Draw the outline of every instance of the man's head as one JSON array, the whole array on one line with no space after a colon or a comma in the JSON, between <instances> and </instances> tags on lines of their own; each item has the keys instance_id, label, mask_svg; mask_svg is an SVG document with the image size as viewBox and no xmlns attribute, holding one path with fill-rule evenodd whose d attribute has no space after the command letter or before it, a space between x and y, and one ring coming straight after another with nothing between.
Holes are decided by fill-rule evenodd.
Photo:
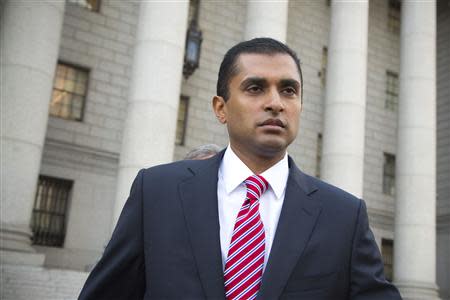
<instances>
[{"instance_id":1,"label":"man's head","mask_svg":"<svg viewBox=\"0 0 450 300\"><path fill-rule=\"evenodd\" d=\"M214 144L205 144L207 145L202 145L192 150L186 154L185 159L190 160L201 160L209 158L217 154L221 151L221 149L218 145Z\"/></svg>"},{"instance_id":2,"label":"man's head","mask_svg":"<svg viewBox=\"0 0 450 300\"><path fill-rule=\"evenodd\" d=\"M281 54L287 54L292 58L296 65L301 81L301 89L303 92L303 80L300 61L295 52L286 45L278 41L271 38L254 38L254 39L238 43L227 51L221 64L219 71L216 91L218 96L221 96L226 102L229 97L229 83L232 77L236 75L239 72L237 62L240 55L245 54L264 54L268 55Z\"/></svg>"},{"instance_id":3,"label":"man's head","mask_svg":"<svg viewBox=\"0 0 450 300\"><path fill-rule=\"evenodd\" d=\"M271 39L256 39L249 42L252 47L244 46L247 42L242 43L234 47L227 53L221 68L222 75L219 75L219 80L226 82L226 88L213 98L213 108L218 120L227 126L231 146L241 159L245 156L248 160L277 161L283 157L287 147L295 138L298 131L299 119L302 108L301 97L302 93L301 84L302 80L298 62L293 53L284 45ZM259 43L266 45L266 41L277 49L283 50L246 51ZM236 52L241 48L245 50L239 50L238 56Z\"/></svg>"}]
</instances>

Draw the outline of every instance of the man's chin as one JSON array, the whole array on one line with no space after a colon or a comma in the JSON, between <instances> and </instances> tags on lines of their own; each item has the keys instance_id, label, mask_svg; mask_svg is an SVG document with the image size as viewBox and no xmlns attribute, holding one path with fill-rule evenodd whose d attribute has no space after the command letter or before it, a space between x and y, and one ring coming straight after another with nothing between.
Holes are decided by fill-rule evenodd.
<instances>
[{"instance_id":1,"label":"man's chin","mask_svg":"<svg viewBox=\"0 0 450 300\"><path fill-rule=\"evenodd\" d=\"M270 157L278 156L285 153L288 145L285 141L283 141L271 139L272 140L265 141L261 143L260 143L258 148L259 152L265 156Z\"/></svg>"}]
</instances>

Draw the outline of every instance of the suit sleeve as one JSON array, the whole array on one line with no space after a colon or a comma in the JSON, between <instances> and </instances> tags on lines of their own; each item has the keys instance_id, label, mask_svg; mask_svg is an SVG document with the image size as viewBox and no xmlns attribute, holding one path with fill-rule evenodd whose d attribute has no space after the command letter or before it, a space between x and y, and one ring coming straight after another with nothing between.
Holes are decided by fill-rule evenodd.
<instances>
[{"instance_id":1,"label":"suit sleeve","mask_svg":"<svg viewBox=\"0 0 450 300\"><path fill-rule=\"evenodd\" d=\"M83 288L79 297L80 300L123 299L142 299L145 292L145 274L143 248L142 205L142 192L143 170L141 170L134 181L131 190L130 195L123 209L110 241L107 246L102 257L90 274Z\"/></svg>"},{"instance_id":2,"label":"suit sleeve","mask_svg":"<svg viewBox=\"0 0 450 300\"><path fill-rule=\"evenodd\" d=\"M397 289L385 279L383 267L383 262L373 234L369 227L366 204L361 199L352 247L351 270L351 277L350 300L400 300L402 299Z\"/></svg>"}]
</instances>

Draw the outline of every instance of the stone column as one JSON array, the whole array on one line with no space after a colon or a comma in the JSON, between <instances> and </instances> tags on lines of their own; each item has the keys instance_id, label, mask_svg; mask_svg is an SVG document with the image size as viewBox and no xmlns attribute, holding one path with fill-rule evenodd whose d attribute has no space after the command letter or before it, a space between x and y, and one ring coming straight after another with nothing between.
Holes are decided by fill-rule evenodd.
<instances>
[{"instance_id":1,"label":"stone column","mask_svg":"<svg viewBox=\"0 0 450 300\"><path fill-rule=\"evenodd\" d=\"M248 1L247 8L247 15L244 38L247 40L258 37L270 37L286 43L288 13L288 0L282 0L280 1Z\"/></svg>"},{"instance_id":2,"label":"stone column","mask_svg":"<svg viewBox=\"0 0 450 300\"><path fill-rule=\"evenodd\" d=\"M323 143L323 149L321 169L322 178L327 181L361 198L363 190L363 172L365 123L367 56L368 32L368 0L355 1L333 0L331 10L331 29L329 41L324 124Z\"/></svg>"},{"instance_id":3,"label":"stone column","mask_svg":"<svg viewBox=\"0 0 450 300\"><path fill-rule=\"evenodd\" d=\"M143 1L140 6L140 12L135 47L127 116L126 118L119 165L117 191L114 213L113 226L114 227L129 193L131 184L139 169L172 161L175 141L176 124L180 93L188 11L188 0L181 1Z\"/></svg>"},{"instance_id":4,"label":"stone column","mask_svg":"<svg viewBox=\"0 0 450 300\"><path fill-rule=\"evenodd\" d=\"M31 232L29 226L32 212L48 118L49 105L55 69L57 61L65 5L65 1L32 1L8 0L3 5L0 30L1 60L1 152L1 202L2 206L0 238L2 251L6 250L8 255L16 251L33 252L30 243ZM7 256L2 252L2 261Z\"/></svg>"},{"instance_id":5,"label":"stone column","mask_svg":"<svg viewBox=\"0 0 450 300\"><path fill-rule=\"evenodd\" d=\"M398 120L398 138L396 168L396 194L394 261L394 280L399 288L405 300L416 299L438 299L436 281L436 97L436 4L434 0L426 1L402 1L401 25L400 86Z\"/></svg>"}]
</instances>

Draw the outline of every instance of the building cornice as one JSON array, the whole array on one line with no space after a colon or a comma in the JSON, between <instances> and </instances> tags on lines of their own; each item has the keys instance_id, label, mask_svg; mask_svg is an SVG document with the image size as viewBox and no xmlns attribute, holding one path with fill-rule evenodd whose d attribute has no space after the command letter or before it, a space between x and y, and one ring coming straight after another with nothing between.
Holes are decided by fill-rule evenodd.
<instances>
[{"instance_id":1,"label":"building cornice","mask_svg":"<svg viewBox=\"0 0 450 300\"><path fill-rule=\"evenodd\" d=\"M91 172L96 172L96 170L101 170L101 173L105 173L109 175L116 175L119 159L119 154L90 147L73 144L52 139L46 139L44 149L43 158L43 162L53 165L72 167L83 169L87 169Z\"/></svg>"}]
</instances>

